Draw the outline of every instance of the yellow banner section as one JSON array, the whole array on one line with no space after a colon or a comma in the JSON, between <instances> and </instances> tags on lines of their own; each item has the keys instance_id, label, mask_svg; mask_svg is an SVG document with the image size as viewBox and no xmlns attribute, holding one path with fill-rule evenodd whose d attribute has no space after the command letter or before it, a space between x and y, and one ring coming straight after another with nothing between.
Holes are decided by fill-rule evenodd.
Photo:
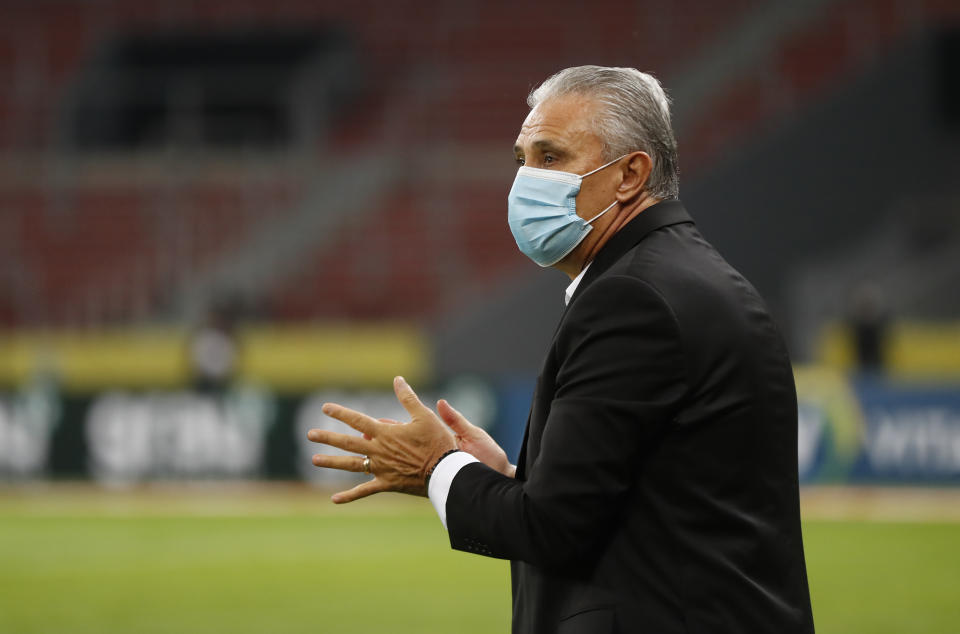
<instances>
[{"instance_id":1,"label":"yellow banner section","mask_svg":"<svg viewBox=\"0 0 960 634\"><path fill-rule=\"evenodd\" d=\"M412 382L426 383L432 380L431 355L428 340L420 330L412 327L378 325L311 328L267 328L248 331L244 340L242 375L245 379L283 390L301 390L323 385L348 386L366 386L390 389L393 376L402 375Z\"/></svg>"},{"instance_id":2,"label":"yellow banner section","mask_svg":"<svg viewBox=\"0 0 960 634\"><path fill-rule=\"evenodd\" d=\"M886 333L883 349L887 364L886 371L893 377L909 379L954 379L960 376L960 322L939 322L933 323L911 322L893 322ZM823 330L818 344L817 361L829 366L845 370L855 370L856 360L853 336L850 327L835 322Z\"/></svg>"},{"instance_id":3,"label":"yellow banner section","mask_svg":"<svg viewBox=\"0 0 960 634\"><path fill-rule=\"evenodd\" d=\"M243 329L237 336L239 352L237 374L238 379L285 391L305 390L327 385L346 387L385 387L398 373L419 384L431 380L429 343L419 329L403 325L325 325L286 327L274 326ZM80 391L117 387L138 388L161 388L183 386L191 380L188 331L171 329L130 328L94 331L20 331L0 334L0 385L17 385L41 376L57 378L65 389Z\"/></svg>"}]
</instances>

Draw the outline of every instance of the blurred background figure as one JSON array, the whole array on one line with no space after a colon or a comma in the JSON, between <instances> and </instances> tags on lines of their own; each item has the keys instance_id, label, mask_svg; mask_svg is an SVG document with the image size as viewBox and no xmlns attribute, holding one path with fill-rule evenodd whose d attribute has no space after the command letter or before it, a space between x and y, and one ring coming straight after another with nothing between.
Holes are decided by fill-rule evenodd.
<instances>
[{"instance_id":1,"label":"blurred background figure","mask_svg":"<svg viewBox=\"0 0 960 634\"><path fill-rule=\"evenodd\" d=\"M849 320L856 353L857 368L863 372L878 374L883 372L886 361L886 342L889 318L882 291L877 285L866 282L855 288L852 294L849 311Z\"/></svg>"},{"instance_id":2,"label":"blurred background figure","mask_svg":"<svg viewBox=\"0 0 960 634\"><path fill-rule=\"evenodd\" d=\"M237 301L222 295L214 303L207 318L190 336L188 353L191 369L193 386L196 391L220 394L229 387L235 377L240 361L240 352L239 343L236 333L237 323L241 318L241 308Z\"/></svg>"}]
</instances>

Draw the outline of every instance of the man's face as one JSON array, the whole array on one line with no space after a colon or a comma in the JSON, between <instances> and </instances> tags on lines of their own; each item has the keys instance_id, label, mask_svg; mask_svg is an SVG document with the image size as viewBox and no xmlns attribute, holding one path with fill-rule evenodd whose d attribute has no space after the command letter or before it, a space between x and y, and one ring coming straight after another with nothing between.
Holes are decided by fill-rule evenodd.
<instances>
[{"instance_id":1,"label":"man's face","mask_svg":"<svg viewBox=\"0 0 960 634\"><path fill-rule=\"evenodd\" d=\"M604 164L602 154L603 144L593 130L591 123L599 105L588 97L573 94L545 101L529 112L523 124L514 149L515 156L519 164L538 168L559 170L579 174L584 174ZM591 218L613 202L617 185L616 170L611 168L586 177L577 198L577 213L585 219Z\"/></svg>"}]
</instances>

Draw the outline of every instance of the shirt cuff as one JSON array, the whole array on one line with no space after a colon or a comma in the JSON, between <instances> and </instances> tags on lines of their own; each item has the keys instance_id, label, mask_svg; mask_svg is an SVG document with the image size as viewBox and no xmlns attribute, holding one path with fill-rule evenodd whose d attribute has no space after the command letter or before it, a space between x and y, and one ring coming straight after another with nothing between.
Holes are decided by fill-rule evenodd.
<instances>
[{"instance_id":1,"label":"shirt cuff","mask_svg":"<svg viewBox=\"0 0 960 634\"><path fill-rule=\"evenodd\" d=\"M461 469L468 464L480 461L470 454L462 451L458 451L449 455L441 460L435 468L430 477L428 488L428 496L436 511L445 529L447 528L446 513L446 504L450 489L454 478Z\"/></svg>"}]
</instances>

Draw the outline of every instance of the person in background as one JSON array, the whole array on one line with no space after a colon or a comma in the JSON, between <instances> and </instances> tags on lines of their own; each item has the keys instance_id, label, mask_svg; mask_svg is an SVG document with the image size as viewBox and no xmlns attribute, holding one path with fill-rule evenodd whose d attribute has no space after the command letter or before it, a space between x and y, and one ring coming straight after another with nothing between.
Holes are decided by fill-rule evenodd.
<instances>
[{"instance_id":1,"label":"person in background","mask_svg":"<svg viewBox=\"0 0 960 634\"><path fill-rule=\"evenodd\" d=\"M215 301L205 322L191 334L188 344L188 357L194 391L202 393L219 395L229 388L233 381L239 364L240 346L235 330L241 311L238 301L225 297L221 297Z\"/></svg>"},{"instance_id":2,"label":"person in background","mask_svg":"<svg viewBox=\"0 0 960 634\"><path fill-rule=\"evenodd\" d=\"M886 364L886 349L889 320L889 315L881 288L874 283L865 282L856 287L852 293L849 311L849 322L852 333L857 366L860 371L868 374L879 375L884 372Z\"/></svg>"}]
</instances>

